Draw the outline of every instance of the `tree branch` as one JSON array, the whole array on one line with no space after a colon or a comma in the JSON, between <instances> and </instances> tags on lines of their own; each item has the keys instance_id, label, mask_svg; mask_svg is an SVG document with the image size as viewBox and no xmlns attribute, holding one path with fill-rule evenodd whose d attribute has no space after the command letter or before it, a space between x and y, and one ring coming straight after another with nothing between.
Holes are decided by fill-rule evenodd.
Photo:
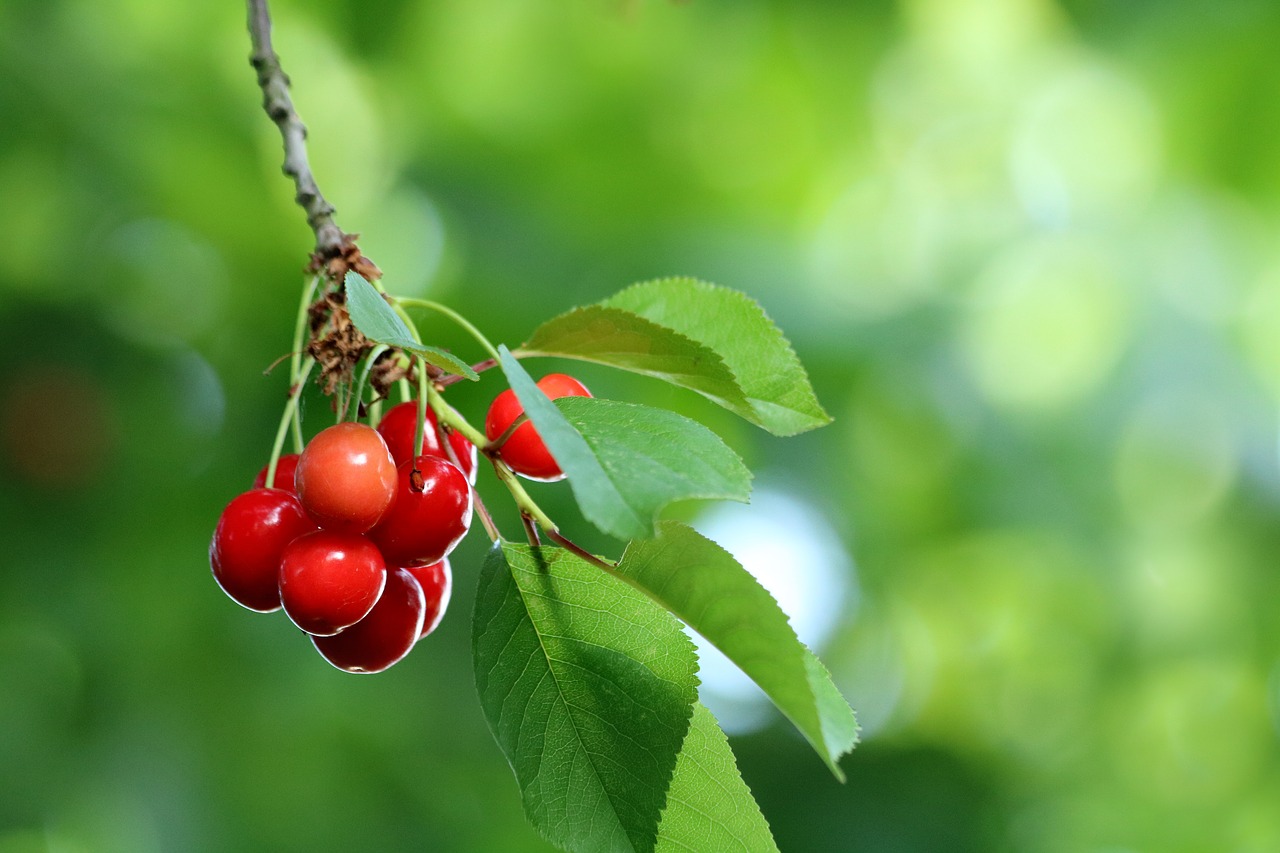
<instances>
[{"instance_id":1,"label":"tree branch","mask_svg":"<svg viewBox=\"0 0 1280 853\"><path fill-rule=\"evenodd\" d=\"M310 168L306 146L307 131L293 105L289 92L289 79L283 70L271 42L271 21L266 0L247 0L248 25L252 46L250 62L256 71L258 84L262 91L264 110L280 130L285 153L283 173L294 180L296 191L295 200L307 215L307 220L316 237L316 257L322 263L343 255L349 242L347 236L333 221L335 209L322 195Z\"/></svg>"}]
</instances>

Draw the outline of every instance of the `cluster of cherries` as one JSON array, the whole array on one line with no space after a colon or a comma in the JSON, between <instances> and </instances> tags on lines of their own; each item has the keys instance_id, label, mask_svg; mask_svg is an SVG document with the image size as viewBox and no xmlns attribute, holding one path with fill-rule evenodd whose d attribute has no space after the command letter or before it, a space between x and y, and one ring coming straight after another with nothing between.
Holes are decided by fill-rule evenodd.
<instances>
[{"instance_id":1,"label":"cluster of cherries","mask_svg":"<svg viewBox=\"0 0 1280 853\"><path fill-rule=\"evenodd\" d=\"M441 442L430 411L418 455L412 453L418 406L410 401L389 409L377 429L346 421L321 431L300 453L281 456L270 487L263 469L251 490L233 498L218 521L209 551L213 576L229 597L250 610L269 613L282 607L293 623L311 636L317 651L335 667L351 672L380 672L397 662L437 626L448 604L452 579L447 557L468 530L472 512L471 486L477 463L475 447L454 432L447 436L456 465Z\"/></svg>"},{"instance_id":2,"label":"cluster of cherries","mask_svg":"<svg viewBox=\"0 0 1280 853\"><path fill-rule=\"evenodd\" d=\"M213 577L228 596L249 610L266 613L282 608L294 624L310 635L316 650L335 667L348 672L377 673L396 663L439 624L450 599L452 580L448 556L469 529L477 461L476 447L457 431L441 434L433 411L427 410L421 446L414 452L418 405L407 401L390 409L375 428L348 421L329 427L313 437L301 453L280 456L271 485L264 467L251 489L234 498L220 515L209 550ZM509 389L493 400L484 427L494 454L519 475L544 482L564 477L531 423L525 421L511 429L524 410ZM537 383L548 397L591 396L579 381L563 374L550 374Z\"/></svg>"}]
</instances>

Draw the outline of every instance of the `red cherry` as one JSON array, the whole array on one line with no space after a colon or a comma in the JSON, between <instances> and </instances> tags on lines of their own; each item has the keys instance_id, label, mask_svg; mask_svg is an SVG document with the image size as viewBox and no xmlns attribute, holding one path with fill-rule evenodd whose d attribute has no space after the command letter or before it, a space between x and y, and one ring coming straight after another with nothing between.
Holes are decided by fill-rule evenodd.
<instances>
[{"instance_id":1,"label":"red cherry","mask_svg":"<svg viewBox=\"0 0 1280 853\"><path fill-rule=\"evenodd\" d=\"M335 636L313 636L312 641L318 652L336 668L353 673L374 673L383 671L405 657L419 638L427 607L424 593L412 574L406 569L388 570L386 587L378 601L365 618Z\"/></svg>"},{"instance_id":2,"label":"red cherry","mask_svg":"<svg viewBox=\"0 0 1280 853\"><path fill-rule=\"evenodd\" d=\"M450 563L446 558L438 562L427 566L411 567L405 570L411 573L422 589L425 597L426 610L419 638L427 636L436 628L442 619L451 598L452 577Z\"/></svg>"},{"instance_id":3,"label":"red cherry","mask_svg":"<svg viewBox=\"0 0 1280 853\"><path fill-rule=\"evenodd\" d=\"M298 627L313 635L333 635L358 622L370 612L382 593L387 574L384 560L378 548L364 536L320 530L297 538L284 549L279 569L279 593L285 612Z\"/></svg>"},{"instance_id":4,"label":"red cherry","mask_svg":"<svg viewBox=\"0 0 1280 853\"><path fill-rule=\"evenodd\" d=\"M529 479L548 482L562 479L564 475L531 422L527 421L513 432L498 450L499 457L515 472ZM508 389L498 395L489 408L485 423L486 437L492 441L501 436L524 411L522 406L512 390ZM570 376L563 374L549 374L537 382L538 387L551 399L569 396L592 396L582 383Z\"/></svg>"},{"instance_id":5,"label":"red cherry","mask_svg":"<svg viewBox=\"0 0 1280 853\"><path fill-rule=\"evenodd\" d=\"M277 489L253 489L234 498L223 511L216 526L209 550L211 567L214 578L227 595L243 607L258 612L271 612L281 607L277 578L283 551L294 539L317 529L293 493Z\"/></svg>"},{"instance_id":6,"label":"red cherry","mask_svg":"<svg viewBox=\"0 0 1280 853\"><path fill-rule=\"evenodd\" d=\"M295 476L297 492L302 505L323 528L346 533L364 533L375 525L391 503L396 487L395 465L381 436L372 428L364 424L345 422L327 428L311 439L298 460Z\"/></svg>"},{"instance_id":7,"label":"red cherry","mask_svg":"<svg viewBox=\"0 0 1280 853\"><path fill-rule=\"evenodd\" d=\"M437 456L421 455L412 462L401 463L397 471L397 488L394 501L382 520L369 534L369 538L378 545L389 564L399 567L436 563L451 552L468 530L472 511L471 489L466 477L455 465ZM418 476L414 476L415 464Z\"/></svg>"},{"instance_id":8,"label":"red cherry","mask_svg":"<svg viewBox=\"0 0 1280 853\"><path fill-rule=\"evenodd\" d=\"M276 472L272 486L274 488L296 493L295 484L295 471L299 458L299 454L284 454L279 457ZM269 464L261 469L253 483L254 488L264 488Z\"/></svg>"},{"instance_id":9,"label":"red cherry","mask_svg":"<svg viewBox=\"0 0 1280 853\"><path fill-rule=\"evenodd\" d=\"M393 407L384 414L376 429L383 437L397 466L411 459L413 455L413 442L417 418L417 402L407 401ZM470 483L475 483L477 465L477 452L475 446L458 432L450 432L447 437L460 466ZM448 453L441 445L437 428L437 419L434 411L428 408L426 425L419 455L431 455L449 459Z\"/></svg>"}]
</instances>

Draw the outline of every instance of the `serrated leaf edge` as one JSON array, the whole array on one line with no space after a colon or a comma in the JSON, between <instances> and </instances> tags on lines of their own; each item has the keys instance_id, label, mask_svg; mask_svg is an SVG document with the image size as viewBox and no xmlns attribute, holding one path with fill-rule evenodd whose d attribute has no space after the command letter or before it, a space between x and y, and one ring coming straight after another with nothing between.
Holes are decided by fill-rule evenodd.
<instances>
[{"instance_id":1,"label":"serrated leaf edge","mask_svg":"<svg viewBox=\"0 0 1280 853\"><path fill-rule=\"evenodd\" d=\"M808 385L814 404L821 416L815 419L811 414L747 396L745 390L742 394L755 411L757 403L782 409L816 421L812 426L788 432L773 433L782 436L794 435L829 424L834 421L813 392L812 383L807 371L789 339L758 300L742 291L691 276L666 276L634 283L608 298L614 298L624 293L644 287L666 284L688 284L700 290L721 292L749 304L759 311L762 318L776 331L784 352L793 358ZM738 386L742 390L738 374L726 363ZM768 431L774 432L761 424L757 424Z\"/></svg>"},{"instance_id":2,"label":"serrated leaf edge","mask_svg":"<svg viewBox=\"0 0 1280 853\"><path fill-rule=\"evenodd\" d=\"M592 308L616 311L638 318L677 337L690 342L711 354L725 369L738 393L738 400L726 399L687 385L672 383L703 396L772 434L785 437L802 433L831 423L833 419L818 400L808 373L790 341L758 300L741 291L689 276L668 276L633 283L604 300L584 306L577 306L552 318L539 326L530 336L530 341L546 325ZM687 284L702 290L723 293L744 301L759 311L760 315L776 333L785 353L791 357L803 376L819 416L746 395L739 373L712 348L678 330L631 311L610 305L609 301L638 288L665 284ZM594 363L667 381L665 377L646 371L639 371L596 358L577 354L550 351L543 349L528 349L523 345L517 349L517 357L558 357ZM799 416L807 422L792 429L775 429L765 424L762 411L773 408Z\"/></svg>"},{"instance_id":3,"label":"serrated leaf edge","mask_svg":"<svg viewBox=\"0 0 1280 853\"><path fill-rule=\"evenodd\" d=\"M640 409L662 412L701 428L717 438L724 449L742 469L747 478L746 494L742 497L728 496L708 491L691 493L656 507L648 521L649 530L657 533L661 511L672 504L687 500L713 499L718 500L729 500L741 503L749 503L755 475L746 465L741 456L711 429L698 421L668 410L625 401L616 401L603 398L589 398L599 402ZM564 399L570 407L577 405L577 401L588 398L566 397L551 401L564 413L564 406L559 403ZM568 422L590 447L591 443L566 415ZM627 503L637 518L642 518L643 514ZM649 455L637 453L637 458L652 459ZM626 504L625 494L623 499Z\"/></svg>"},{"instance_id":4,"label":"serrated leaf edge","mask_svg":"<svg viewBox=\"0 0 1280 853\"><path fill-rule=\"evenodd\" d=\"M541 329L559 321L594 310L618 313L660 330L703 351L708 359L723 369L734 390L738 392L737 398L724 398L690 386L671 383L701 395L750 420L747 414L736 410L741 407L754 414L750 402L742 391L739 378L719 353L702 343L673 328L661 324L633 312L606 305L602 302L581 306L577 306L550 319L539 325L529 337L515 352L516 357L558 357L598 364L670 382L666 377L655 372L638 370L588 355L551 350L528 348L529 340L533 340ZM677 375L697 378L700 374L686 373Z\"/></svg>"},{"instance_id":5,"label":"serrated leaf edge","mask_svg":"<svg viewBox=\"0 0 1280 853\"><path fill-rule=\"evenodd\" d=\"M832 746L825 741L829 735L821 714L817 715L818 726L824 742L819 744L804 730L786 710L776 703L766 690L752 678L752 682L757 684L777 710L791 722L796 729L810 744L838 780L843 783L847 778L838 763L841 757L851 752L860 741L859 735L861 728L854 713L854 731L853 738L847 747L839 748L838 752L833 751ZM669 526L685 526L719 549L731 558L755 583L775 606L784 619L786 626L790 631L801 651L801 665L807 668L810 660L816 664L829 681L834 682L822 661L806 644L799 640L791 623L791 618L781 606L771 592L744 568L738 560L718 543L703 535L692 526L669 520L657 523L658 533L655 539L662 537L662 528ZM678 619L681 618L674 608L661 596L654 591L642 585L618 568L608 569L608 572L647 596ZM715 641L698 632L705 640L728 657L728 653L723 650ZM807 677L806 679L816 709L818 701L818 697ZM626 559L626 550L618 563L619 568ZM693 626L689 626L692 630L697 631ZM629 542L627 548L632 547Z\"/></svg>"},{"instance_id":6,"label":"serrated leaf edge","mask_svg":"<svg viewBox=\"0 0 1280 853\"><path fill-rule=\"evenodd\" d=\"M530 615L528 597L513 573L517 571L508 557L507 546L513 543L502 543L503 560L508 572L512 574L512 583L521 598L525 612L525 617L538 640L539 647L557 690L557 696L574 728L575 738L581 743L582 739L575 714L567 712L576 707L566 698L554 665L556 660L547 648L542 633ZM605 794L615 818L626 835L626 830L610 789L605 785L596 762L595 756L588 750L583 750L599 786ZM655 836L661 821L661 808L654 828ZM541 566L547 566L539 552L536 556ZM695 669L695 688L698 683ZM693 709L690 705L690 720ZM665 809L665 795L662 808ZM671 767L673 774L675 765Z\"/></svg>"}]
</instances>

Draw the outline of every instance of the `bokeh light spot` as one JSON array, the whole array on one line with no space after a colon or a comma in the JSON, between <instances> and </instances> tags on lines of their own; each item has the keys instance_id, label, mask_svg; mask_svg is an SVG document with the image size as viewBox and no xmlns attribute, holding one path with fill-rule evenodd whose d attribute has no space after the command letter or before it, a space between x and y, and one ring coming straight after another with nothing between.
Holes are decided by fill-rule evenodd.
<instances>
[{"instance_id":1,"label":"bokeh light spot","mask_svg":"<svg viewBox=\"0 0 1280 853\"><path fill-rule=\"evenodd\" d=\"M1280 334L1276 334L1280 326L1280 256L1272 260L1254 279L1247 297L1242 300L1243 309L1239 318L1245 349L1254 372L1266 383L1273 399L1280 399Z\"/></svg>"},{"instance_id":2,"label":"bokeh light spot","mask_svg":"<svg viewBox=\"0 0 1280 853\"><path fill-rule=\"evenodd\" d=\"M430 197L414 187L402 185L387 195L383 200L366 218L368 236L361 239L362 250L378 264L387 277L386 285L400 295L423 296L435 281L445 254L445 230L442 216Z\"/></svg>"},{"instance_id":3,"label":"bokeh light spot","mask_svg":"<svg viewBox=\"0 0 1280 853\"><path fill-rule=\"evenodd\" d=\"M64 184L57 165L48 152L23 149L7 152L0 160L0 215L0 234L4 234L6 278L20 288L32 288L48 281L52 271L61 269L66 249L64 244L73 238L67 231L69 225L67 209L59 205L58 200L68 188ZM64 245L62 252L50 253L50 247Z\"/></svg>"},{"instance_id":4,"label":"bokeh light spot","mask_svg":"<svg viewBox=\"0 0 1280 853\"><path fill-rule=\"evenodd\" d=\"M50 492L65 492L81 490L93 484L109 466L115 455L118 429L111 401L93 377L73 367L56 365L44 366L31 365L0 388L0 437L4 466L29 484Z\"/></svg>"},{"instance_id":5,"label":"bokeh light spot","mask_svg":"<svg viewBox=\"0 0 1280 853\"><path fill-rule=\"evenodd\" d=\"M1098 385L1113 368L1127 341L1127 307L1124 284L1107 255L1094 245L1078 239L1043 239L1026 243L996 257L975 283L968 317L961 333L961 345L976 382L994 402L1018 409L1052 408L1075 402Z\"/></svg>"},{"instance_id":6,"label":"bokeh light spot","mask_svg":"<svg viewBox=\"0 0 1280 853\"><path fill-rule=\"evenodd\" d=\"M929 295L935 286L933 278L941 223L935 211L911 186L882 178L859 181L835 198L821 215L811 238L808 257L814 297L828 313L833 310L858 322L868 322L901 312Z\"/></svg>"},{"instance_id":7,"label":"bokeh light spot","mask_svg":"<svg viewBox=\"0 0 1280 853\"><path fill-rule=\"evenodd\" d=\"M1127 513L1136 520L1167 525L1182 525L1202 517L1223 500L1236 477L1237 461L1229 424L1223 411L1216 403L1195 389L1188 388L1181 391L1150 396L1140 404L1125 426L1116 452L1115 479L1122 505Z\"/></svg>"},{"instance_id":8,"label":"bokeh light spot","mask_svg":"<svg viewBox=\"0 0 1280 853\"><path fill-rule=\"evenodd\" d=\"M1229 543L1187 535L1195 527L1164 525L1152 527L1132 544L1120 582L1129 599L1130 627L1140 648L1151 654L1185 653L1193 650L1238 652L1249 648L1254 640L1254 622L1249 618L1237 584L1241 569Z\"/></svg>"},{"instance_id":9,"label":"bokeh light spot","mask_svg":"<svg viewBox=\"0 0 1280 853\"><path fill-rule=\"evenodd\" d=\"M341 46L325 31L308 25L304 18L293 18L288 28L277 28L274 37L277 52L285 59L291 79L307 83L296 86L292 94L299 114L305 118L308 131L308 153L313 173L323 177L322 187L327 200L342 212L342 222L362 221L366 213L378 209L392 185L401 160L389 145L382 112L376 107L368 81L344 53L345 41ZM259 122L264 179L268 186L280 188L281 143L277 130L264 122ZM298 216L292 192L273 195L282 205L281 215L291 218Z\"/></svg>"},{"instance_id":10,"label":"bokeh light spot","mask_svg":"<svg viewBox=\"0 0 1280 853\"><path fill-rule=\"evenodd\" d=\"M896 574L893 616L908 642L903 645L908 676L903 702L904 714L920 709L915 728L957 742L991 745L1049 766L1066 760L1087 724L1086 698L1097 688L1099 677L1091 650L1108 639L1109 625L1102 593L1072 550L1050 532L1014 530L971 535L928 550Z\"/></svg>"},{"instance_id":11,"label":"bokeh light spot","mask_svg":"<svg viewBox=\"0 0 1280 853\"><path fill-rule=\"evenodd\" d=\"M724 547L772 594L789 618L798 638L816 652L843 620L849 620L859 597L854 567L838 535L816 507L789 492L769 487L757 487L750 505L721 505L704 514L697 525L704 534ZM731 735L756 729L770 719L770 702L760 689L718 650L691 631L700 659L701 699Z\"/></svg>"},{"instance_id":12,"label":"bokeh light spot","mask_svg":"<svg viewBox=\"0 0 1280 853\"><path fill-rule=\"evenodd\" d=\"M1153 666L1141 673L1116 707L1110 741L1114 749L1111 757L1116 770L1136 794L1146 799L1174 804L1223 804L1234 802L1241 791L1248 790L1274 747L1274 734L1266 715L1265 680L1236 660L1209 657Z\"/></svg>"},{"instance_id":13,"label":"bokeh light spot","mask_svg":"<svg viewBox=\"0 0 1280 853\"><path fill-rule=\"evenodd\" d=\"M118 228L108 240L107 252L112 264L114 285L104 303L104 314L116 330L129 339L156 346L167 346L190 341L212 329L221 317L227 290L227 270L218 252L201 238L176 223L164 220L138 220Z\"/></svg>"},{"instance_id":14,"label":"bokeh light spot","mask_svg":"<svg viewBox=\"0 0 1280 853\"><path fill-rule=\"evenodd\" d=\"M1160 136L1153 109L1147 97L1129 81L1100 66L1082 62L1069 65L1062 73L1053 75L1030 98L1015 127L1010 162L1015 188L1033 221L1051 227L1125 216L1138 208L1155 185L1161 157Z\"/></svg>"}]
</instances>

